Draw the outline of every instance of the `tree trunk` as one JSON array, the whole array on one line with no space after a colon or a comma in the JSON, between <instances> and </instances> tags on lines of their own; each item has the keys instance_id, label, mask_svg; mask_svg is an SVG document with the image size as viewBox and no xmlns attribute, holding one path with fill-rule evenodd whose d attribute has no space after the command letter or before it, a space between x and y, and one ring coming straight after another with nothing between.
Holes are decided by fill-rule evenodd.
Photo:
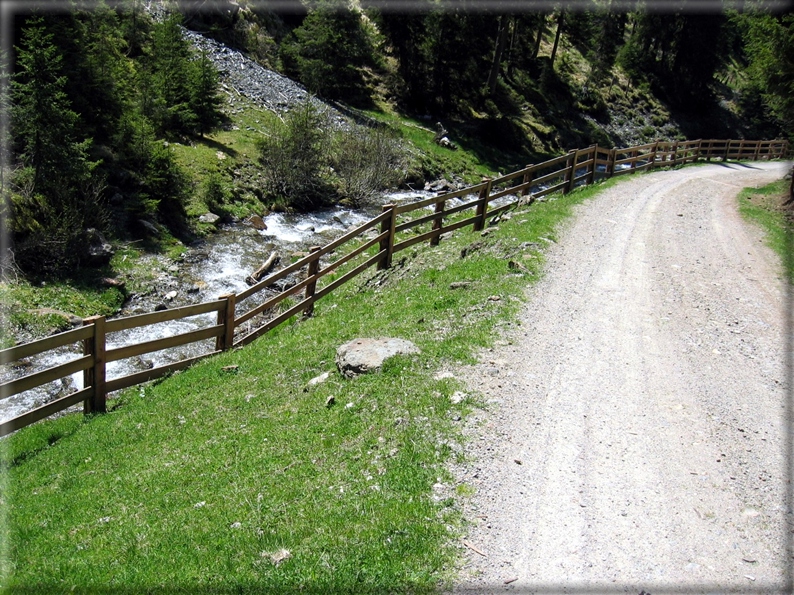
<instances>
[{"instance_id":1,"label":"tree trunk","mask_svg":"<svg viewBox=\"0 0 794 595\"><path fill-rule=\"evenodd\" d=\"M497 37L493 59L488 79L488 83L489 95L493 95L496 89L498 74L506 42L508 29L508 17L504 15L499 17L499 21Z\"/></svg>"},{"instance_id":2,"label":"tree trunk","mask_svg":"<svg viewBox=\"0 0 794 595\"><path fill-rule=\"evenodd\" d=\"M542 15L536 38L532 56L532 61L536 60L538 55L540 46L545 29L546 25L546 19L545 15Z\"/></svg>"},{"instance_id":3,"label":"tree trunk","mask_svg":"<svg viewBox=\"0 0 794 595\"><path fill-rule=\"evenodd\" d=\"M276 252L273 252L262 266L250 276L246 277L245 281L250 285L253 285L259 282L278 262L280 258Z\"/></svg>"},{"instance_id":4,"label":"tree trunk","mask_svg":"<svg viewBox=\"0 0 794 595\"><path fill-rule=\"evenodd\" d=\"M514 63L514 59L516 32L518 26L515 20L511 20L510 42L508 47L507 62L507 68L506 75L509 81L513 78Z\"/></svg>"},{"instance_id":5,"label":"tree trunk","mask_svg":"<svg viewBox=\"0 0 794 595\"><path fill-rule=\"evenodd\" d=\"M557 21L557 29L554 43L551 55L551 63L552 69L555 60L562 28L564 21L564 12L561 10L559 13Z\"/></svg>"}]
</instances>

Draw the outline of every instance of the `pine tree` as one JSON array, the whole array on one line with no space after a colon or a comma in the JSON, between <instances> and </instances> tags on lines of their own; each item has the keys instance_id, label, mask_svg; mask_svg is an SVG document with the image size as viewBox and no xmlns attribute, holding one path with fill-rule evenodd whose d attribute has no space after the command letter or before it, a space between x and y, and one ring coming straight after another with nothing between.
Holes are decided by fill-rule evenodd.
<instances>
[{"instance_id":1,"label":"pine tree","mask_svg":"<svg viewBox=\"0 0 794 595\"><path fill-rule=\"evenodd\" d=\"M189 107L195 117L195 124L197 132L202 135L208 132L221 122L222 116L219 108L222 100L218 92L218 74L206 52L201 52L197 59L192 62L189 83L190 100Z\"/></svg>"},{"instance_id":2,"label":"pine tree","mask_svg":"<svg viewBox=\"0 0 794 595\"><path fill-rule=\"evenodd\" d=\"M180 27L181 17L173 15L162 23L155 24L152 36L152 42L149 53L149 81L153 96L148 105L148 114L161 134L173 131L188 133L195 129L196 117L190 108L190 73L191 69L189 45L182 35Z\"/></svg>"},{"instance_id":3,"label":"pine tree","mask_svg":"<svg viewBox=\"0 0 794 595\"><path fill-rule=\"evenodd\" d=\"M306 18L301 26L296 29L282 43L280 56L286 73L297 78L313 93L328 99L342 99L355 103L366 103L368 98L362 68L371 64L372 48L362 26L360 13L350 9L338 0L328 0L318 5Z\"/></svg>"},{"instance_id":4,"label":"pine tree","mask_svg":"<svg viewBox=\"0 0 794 595\"><path fill-rule=\"evenodd\" d=\"M12 130L14 157L19 166L14 175L11 203L14 218L17 263L28 270L59 272L77 266L84 251L83 238L86 227L102 225L102 211L98 203L100 182L92 175L97 164L88 160L87 151L92 139L78 140L79 116L73 110L64 90L66 80L62 73L62 57L53 43L53 35L46 30L40 16L28 21L22 35L21 45L17 50L17 70L12 81Z\"/></svg>"},{"instance_id":5,"label":"pine tree","mask_svg":"<svg viewBox=\"0 0 794 595\"><path fill-rule=\"evenodd\" d=\"M79 116L72 108L65 92L66 78L62 73L62 57L53 43L53 35L45 30L41 17L31 20L23 33L21 47L17 49L17 71L12 82L12 129L18 160L32 171L33 193L58 195L66 187L84 181L90 176L91 166L86 159L86 151L92 140L77 141L77 133Z\"/></svg>"}]
</instances>

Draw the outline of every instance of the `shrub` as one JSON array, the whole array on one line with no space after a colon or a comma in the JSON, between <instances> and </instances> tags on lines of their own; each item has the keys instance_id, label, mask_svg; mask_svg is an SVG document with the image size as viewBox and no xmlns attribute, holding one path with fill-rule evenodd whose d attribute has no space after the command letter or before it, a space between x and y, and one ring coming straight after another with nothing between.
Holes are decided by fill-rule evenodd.
<instances>
[{"instance_id":1,"label":"shrub","mask_svg":"<svg viewBox=\"0 0 794 595\"><path fill-rule=\"evenodd\" d=\"M300 210L308 210L325 202L324 193L327 189L327 183L323 177L323 168L327 166L330 135L329 127L330 123L326 112L319 110L308 97L303 103L293 108L287 115L282 125L276 127L271 134L259 141L260 161L264 168L267 192L279 200Z\"/></svg>"},{"instance_id":2,"label":"shrub","mask_svg":"<svg viewBox=\"0 0 794 595\"><path fill-rule=\"evenodd\" d=\"M355 205L372 199L385 189L398 185L405 177L407 158L404 148L388 129L374 129L357 126L355 129L338 133L333 144L334 149L331 164L337 174L340 193Z\"/></svg>"}]
</instances>

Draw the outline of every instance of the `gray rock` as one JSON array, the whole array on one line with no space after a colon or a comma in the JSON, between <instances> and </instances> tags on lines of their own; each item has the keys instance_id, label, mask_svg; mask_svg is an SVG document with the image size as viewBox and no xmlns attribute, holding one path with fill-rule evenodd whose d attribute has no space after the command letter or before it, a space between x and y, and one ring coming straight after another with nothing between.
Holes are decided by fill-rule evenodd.
<instances>
[{"instance_id":1,"label":"gray rock","mask_svg":"<svg viewBox=\"0 0 794 595\"><path fill-rule=\"evenodd\" d=\"M326 372L308 381L306 389L323 383L327 381L330 376L330 372Z\"/></svg>"},{"instance_id":2,"label":"gray rock","mask_svg":"<svg viewBox=\"0 0 794 595\"><path fill-rule=\"evenodd\" d=\"M220 216L210 212L204 214L199 217L199 221L203 223L215 224L220 220Z\"/></svg>"},{"instance_id":3,"label":"gray rock","mask_svg":"<svg viewBox=\"0 0 794 595\"><path fill-rule=\"evenodd\" d=\"M359 338L338 347L336 355L336 364L342 374L348 378L358 375L379 370L385 360L399 354L415 354L421 351L410 341L394 338L381 339Z\"/></svg>"},{"instance_id":4,"label":"gray rock","mask_svg":"<svg viewBox=\"0 0 794 595\"><path fill-rule=\"evenodd\" d=\"M141 218L138 222L146 231L154 235L159 235L159 228L153 223L149 221Z\"/></svg>"},{"instance_id":5,"label":"gray rock","mask_svg":"<svg viewBox=\"0 0 794 595\"><path fill-rule=\"evenodd\" d=\"M85 231L88 244L87 250L89 265L94 266L101 266L107 264L110 260L114 253L111 244L105 238L101 232L94 228L90 228Z\"/></svg>"}]
</instances>

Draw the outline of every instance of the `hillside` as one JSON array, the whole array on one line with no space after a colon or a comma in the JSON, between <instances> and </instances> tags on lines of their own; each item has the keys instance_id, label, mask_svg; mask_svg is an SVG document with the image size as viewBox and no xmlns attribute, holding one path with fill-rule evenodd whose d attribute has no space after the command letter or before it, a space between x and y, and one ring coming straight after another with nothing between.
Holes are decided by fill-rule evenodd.
<instances>
[{"instance_id":1,"label":"hillside","mask_svg":"<svg viewBox=\"0 0 794 595\"><path fill-rule=\"evenodd\" d=\"M313 5L281 2L278 13L259 2L149 2L91 3L92 11L14 15L9 102L10 127L3 168L4 221L12 244L2 247L3 278L54 283L96 292L102 279L135 273L135 255L153 251L177 257L187 244L215 231L214 216L226 223L285 209L309 210L328 203L358 204L375 200L386 189L400 186L419 187L437 178L466 183L589 144L621 146L654 140L689 138L771 138L792 130L786 85L792 21L788 15L726 13L703 15L593 11L513 14L437 10L432 3L418 2L416 13L389 12L360 3L355 9L330 0ZM116 309L126 296L112 287L103 308ZM448 149L434 142L440 124L454 147ZM11 312L12 323L31 318Z\"/></svg>"}]
</instances>

